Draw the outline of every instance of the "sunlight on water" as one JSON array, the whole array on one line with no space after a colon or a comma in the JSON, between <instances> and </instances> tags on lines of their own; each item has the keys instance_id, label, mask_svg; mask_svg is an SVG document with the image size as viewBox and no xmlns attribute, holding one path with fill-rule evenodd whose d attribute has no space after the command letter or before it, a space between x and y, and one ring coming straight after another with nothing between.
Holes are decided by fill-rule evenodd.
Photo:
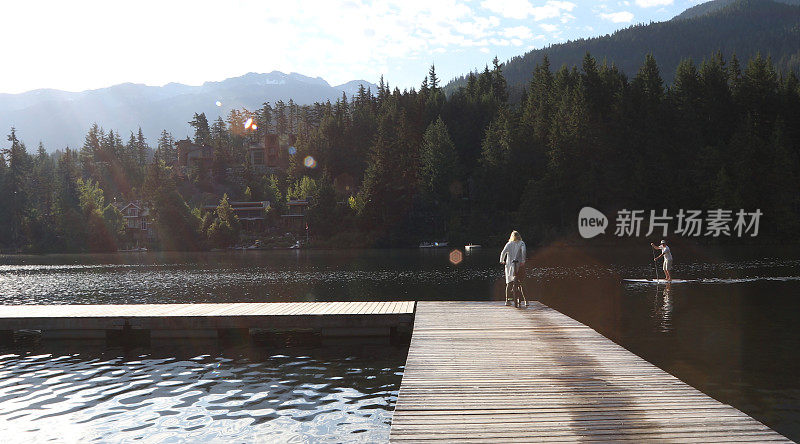
<instances>
[{"instance_id":1,"label":"sunlight on water","mask_svg":"<svg viewBox=\"0 0 800 444\"><path fill-rule=\"evenodd\" d=\"M84 348L72 353L55 352L28 356L12 353L0 355L0 430L5 442L59 441L84 442L99 440L106 442L136 441L157 443L167 440L227 442L286 441L340 442L347 441L376 442L386 440L402 372L403 352L382 349L355 350L344 348L339 354L315 350L289 349L280 354L270 354L265 350L228 350L207 354L180 352L180 357L164 356L163 351L125 357L110 351L100 353ZM353 351L370 355L369 361L346 354Z\"/></svg>"},{"instance_id":2,"label":"sunlight on water","mask_svg":"<svg viewBox=\"0 0 800 444\"><path fill-rule=\"evenodd\" d=\"M493 286L501 280L502 268L494 262L493 253L462 255L459 249L455 254L448 250L436 256L422 257L430 266L409 269L410 264L374 261L368 259L351 262L330 261L328 257L301 260L295 255L248 252L244 254L194 257L190 261L167 263L134 263L10 264L0 265L0 302L6 304L137 303L242 302L329 300L387 300L416 299L491 299ZM800 281L800 261L762 259L749 261L708 263L695 261L675 265L675 277L697 280L691 284L717 285L767 281ZM567 279L591 280L654 277L652 265L608 264L588 264L533 266L527 271L530 279L543 285ZM624 283L629 287L648 284ZM151 255L138 255L142 258L155 258Z\"/></svg>"}]
</instances>

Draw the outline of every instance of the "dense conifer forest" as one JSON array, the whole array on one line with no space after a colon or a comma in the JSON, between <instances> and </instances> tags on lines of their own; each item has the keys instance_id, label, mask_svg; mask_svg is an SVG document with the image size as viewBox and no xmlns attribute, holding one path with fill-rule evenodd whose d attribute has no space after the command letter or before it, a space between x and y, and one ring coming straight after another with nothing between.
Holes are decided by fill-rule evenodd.
<instances>
[{"instance_id":1,"label":"dense conifer forest","mask_svg":"<svg viewBox=\"0 0 800 444\"><path fill-rule=\"evenodd\" d=\"M516 97L529 80L530 74L546 53L552 67L579 65L587 50L601 63L606 62L614 65L631 78L635 75L645 55L651 53L659 62L665 82L672 83L679 63L685 57L698 61L712 53L735 54L746 60L759 53L770 57L780 71L800 74L800 0L718 0L694 6L670 21L636 24L609 35L571 41L533 50L504 62L504 73L511 88L511 97ZM460 77L449 83L445 88L446 94L466 84L466 77Z\"/></svg>"},{"instance_id":2,"label":"dense conifer forest","mask_svg":"<svg viewBox=\"0 0 800 444\"><path fill-rule=\"evenodd\" d=\"M157 141L147 141L139 131L125 138L115 129L90 128L82 147L48 153L42 146L30 153L12 128L3 147L0 174L0 246L3 251L62 252L115 250L125 238L122 217L114 201L141 200L151 207L162 249L193 250L233 244L240 229L227 200L268 200L273 204L267 218L278 218L288 198L309 198L308 227L314 243L333 246L413 246L423 240L498 242L512 229L520 229L531 243L576 236L577 211L586 204L611 214L622 208L663 209L761 209L761 238L797 241L800 212L800 83L795 73L779 71L771 59L760 55L741 61L734 55L713 54L700 61L687 59L666 68L675 72L673 83L666 85L655 57L647 55L632 78L586 53L580 66L552 67L546 57L532 70L519 101L510 101L508 84L501 63L466 77L464 86L446 96L433 65L418 88L402 91L381 80L377 92L361 89L355 96L307 106L277 102L252 111L240 110L210 123L202 113L186 117L195 129L194 142L213 147L213 167L196 168L183 177L174 169L175 141L165 130ZM246 148L267 133L297 136L287 169L270 175L255 174L245 158ZM219 202L216 212L202 213L201 205ZM233 168L243 171L235 182L223 172Z\"/></svg>"}]
</instances>

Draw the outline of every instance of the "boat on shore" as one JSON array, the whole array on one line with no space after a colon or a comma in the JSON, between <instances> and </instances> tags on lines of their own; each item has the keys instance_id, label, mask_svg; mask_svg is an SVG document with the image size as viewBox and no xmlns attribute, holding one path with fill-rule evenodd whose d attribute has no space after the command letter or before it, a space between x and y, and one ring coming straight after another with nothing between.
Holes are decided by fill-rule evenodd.
<instances>
[{"instance_id":1,"label":"boat on shore","mask_svg":"<svg viewBox=\"0 0 800 444\"><path fill-rule=\"evenodd\" d=\"M146 247L137 247L139 248L123 249L118 249L117 252L146 252L148 251Z\"/></svg>"}]
</instances>

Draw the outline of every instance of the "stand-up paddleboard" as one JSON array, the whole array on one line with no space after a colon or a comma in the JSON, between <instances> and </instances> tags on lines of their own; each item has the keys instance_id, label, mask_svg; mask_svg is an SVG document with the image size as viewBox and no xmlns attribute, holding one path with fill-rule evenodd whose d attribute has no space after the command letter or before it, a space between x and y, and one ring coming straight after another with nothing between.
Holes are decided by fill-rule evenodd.
<instances>
[{"instance_id":1,"label":"stand-up paddleboard","mask_svg":"<svg viewBox=\"0 0 800 444\"><path fill-rule=\"evenodd\" d=\"M696 282L696 280L673 279L669 281L665 279L623 279L623 281L637 283L645 283L660 284L675 283L679 283Z\"/></svg>"}]
</instances>

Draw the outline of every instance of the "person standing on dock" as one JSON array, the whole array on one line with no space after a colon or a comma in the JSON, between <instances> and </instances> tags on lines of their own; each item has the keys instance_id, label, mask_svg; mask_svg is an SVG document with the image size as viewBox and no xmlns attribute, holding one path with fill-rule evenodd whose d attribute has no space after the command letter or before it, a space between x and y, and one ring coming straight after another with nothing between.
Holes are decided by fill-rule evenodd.
<instances>
[{"instance_id":1,"label":"person standing on dock","mask_svg":"<svg viewBox=\"0 0 800 444\"><path fill-rule=\"evenodd\" d=\"M525 264L527 253L526 246L521 237L520 233L516 230L511 233L509 240L503 249L500 256L500 263L505 265L505 272L506 286L505 295L506 305L510 305L510 294L516 285L516 288L524 298L522 283L524 276L524 271L520 268Z\"/></svg>"},{"instance_id":2,"label":"person standing on dock","mask_svg":"<svg viewBox=\"0 0 800 444\"><path fill-rule=\"evenodd\" d=\"M661 240L660 245L656 246L655 244L651 243L651 247L656 250L662 250L662 253L658 256L654 258L654 262L655 261L662 257L664 258L663 264L663 268L667 281L672 281L670 272L672 268L673 257L672 256L671 251L665 240Z\"/></svg>"}]
</instances>

